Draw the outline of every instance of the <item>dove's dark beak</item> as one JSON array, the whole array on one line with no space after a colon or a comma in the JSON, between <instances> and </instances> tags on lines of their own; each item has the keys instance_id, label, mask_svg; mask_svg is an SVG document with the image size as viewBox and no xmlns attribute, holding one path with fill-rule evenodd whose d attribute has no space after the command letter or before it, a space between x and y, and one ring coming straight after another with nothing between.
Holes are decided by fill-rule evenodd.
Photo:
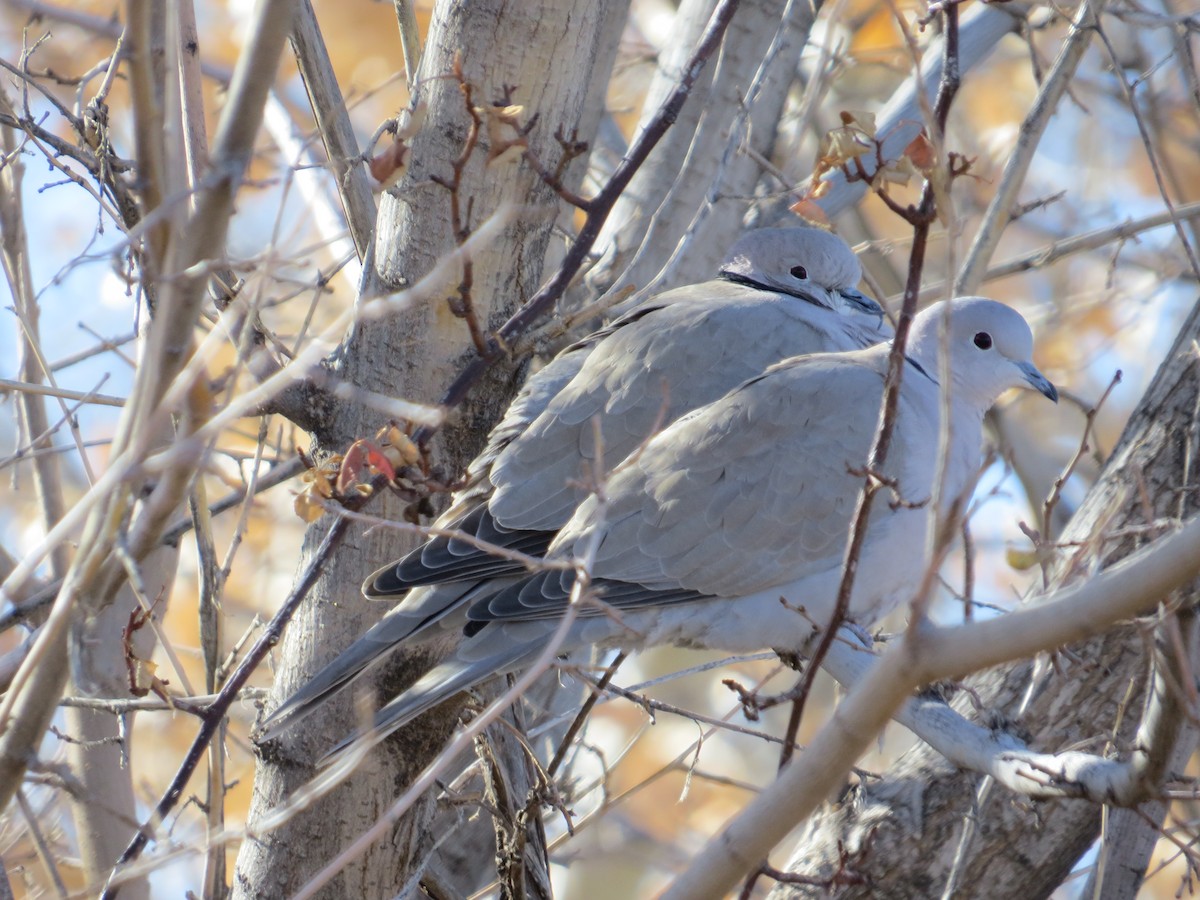
<instances>
[{"instance_id":1,"label":"dove's dark beak","mask_svg":"<svg viewBox=\"0 0 1200 900\"><path fill-rule=\"evenodd\" d=\"M1016 363L1029 385L1055 403L1058 403L1058 392L1054 385L1030 362Z\"/></svg>"},{"instance_id":2,"label":"dove's dark beak","mask_svg":"<svg viewBox=\"0 0 1200 900\"><path fill-rule=\"evenodd\" d=\"M885 314L880 304L870 297L855 289L848 288L838 290L839 294L846 300L848 304L864 313L881 317Z\"/></svg>"}]
</instances>

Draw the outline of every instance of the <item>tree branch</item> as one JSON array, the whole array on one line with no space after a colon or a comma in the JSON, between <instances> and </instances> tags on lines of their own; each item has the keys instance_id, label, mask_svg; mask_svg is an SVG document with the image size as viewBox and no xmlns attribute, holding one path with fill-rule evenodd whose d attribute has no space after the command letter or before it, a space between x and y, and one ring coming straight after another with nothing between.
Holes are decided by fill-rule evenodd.
<instances>
[{"instance_id":1,"label":"tree branch","mask_svg":"<svg viewBox=\"0 0 1200 900\"><path fill-rule=\"evenodd\" d=\"M954 281L954 294L968 295L976 292L989 262L1010 219L1030 164L1046 128L1068 87L1096 29L1098 18L1109 0L1086 0L1078 9L1069 34L1018 133L1016 148L1009 158L968 254Z\"/></svg>"},{"instance_id":2,"label":"tree branch","mask_svg":"<svg viewBox=\"0 0 1200 900\"><path fill-rule=\"evenodd\" d=\"M1149 727L1145 739L1137 742L1138 752L1130 761L1120 761L1077 751L1046 753L1030 750L1021 739L1002 729L981 727L966 719L941 699L921 696L909 699L893 718L956 766L989 776L1013 792L1036 799L1067 798L1086 799L1096 803L1131 807L1158 795L1161 771L1148 773L1140 756L1152 747L1170 746L1171 737L1151 737ZM822 667L846 688L854 688L870 675L877 657L856 643L852 635L844 631L827 656ZM1166 726L1171 716L1155 715L1154 721Z\"/></svg>"},{"instance_id":3,"label":"tree branch","mask_svg":"<svg viewBox=\"0 0 1200 900\"><path fill-rule=\"evenodd\" d=\"M374 232L376 206L346 105L310 0L300 0L296 9L290 37L295 56L326 151L360 263L365 259Z\"/></svg>"},{"instance_id":4,"label":"tree branch","mask_svg":"<svg viewBox=\"0 0 1200 900\"><path fill-rule=\"evenodd\" d=\"M90 515L78 552L49 617L8 692L0 716L6 726L0 738L0 808L6 805L18 786L33 749L44 733L66 677L65 633L77 601L86 594L88 603L103 606L119 582L108 582L105 591L96 592L102 570L114 573L109 553L117 526L135 491L133 481L126 481L136 461L148 452L160 418L165 415L160 403L175 376L184 367L192 344L191 336L203 297L203 284L194 280L166 285L131 396L123 411L114 445L113 467L96 484L106 483L104 498ZM217 137L213 171L200 192L195 213L189 219L171 271L186 272L198 262L221 256L234 194L250 160L263 105L276 70L290 4L282 0L263 0L235 75ZM163 479L150 497L146 508L174 508L180 497L168 498L169 491L181 489L178 479ZM28 576L21 566L4 585L15 578Z\"/></svg>"},{"instance_id":5,"label":"tree branch","mask_svg":"<svg viewBox=\"0 0 1200 900\"><path fill-rule=\"evenodd\" d=\"M852 690L807 748L781 775L771 790L758 796L696 856L696 860L662 895L663 900L718 896L729 890L789 832L822 802L916 687L942 678L955 677L1098 635L1123 619L1136 616L1200 574L1200 518L1195 518L1174 533L1086 582L1058 591L1037 607L1023 609L1000 618L950 627L924 626L907 630L897 645L886 652L871 673Z\"/></svg>"}]
</instances>

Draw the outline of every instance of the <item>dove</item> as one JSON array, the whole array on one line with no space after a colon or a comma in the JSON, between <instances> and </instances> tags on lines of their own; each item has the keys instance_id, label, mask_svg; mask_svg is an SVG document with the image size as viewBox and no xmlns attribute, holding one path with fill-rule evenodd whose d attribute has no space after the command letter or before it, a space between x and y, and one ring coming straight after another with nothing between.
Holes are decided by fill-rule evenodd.
<instances>
[{"instance_id":1,"label":"dove","mask_svg":"<svg viewBox=\"0 0 1200 900\"><path fill-rule=\"evenodd\" d=\"M768 228L747 232L728 252L717 280L670 290L637 304L608 326L566 349L527 382L489 437L487 448L468 466L467 484L434 527L459 530L483 542L538 557L588 494L586 481L603 475L603 461L617 463L663 426L692 409L713 401L773 363L804 352L856 350L887 339L881 307L855 288L863 272L854 252L837 236L814 228ZM495 559L477 543L455 537L435 537L400 560L379 570L363 585L367 597L387 600L409 592L381 621L291 697L266 721L268 732L284 719L298 720L330 694L348 684L400 642L425 632L427 640L462 627L457 615L470 598L476 572L486 575Z\"/></svg>"},{"instance_id":2,"label":"dove","mask_svg":"<svg viewBox=\"0 0 1200 900\"><path fill-rule=\"evenodd\" d=\"M460 528L467 513L486 503L491 521L504 528L553 532L563 525L587 490L573 485L600 450L615 463L652 434L653 428L713 399L772 363L799 353L856 349L888 339L880 306L855 288L863 276L859 260L841 238L815 228L765 228L747 232L732 246L721 267L718 279L671 290L641 302L607 326L569 347L528 381L491 434L486 449L468 466L468 484L438 523ZM411 587L400 570L414 572L449 541L437 537L396 565L396 583L383 578L384 567L373 581L373 593L382 596ZM601 430L598 447L590 424L599 415Z\"/></svg>"},{"instance_id":3,"label":"dove","mask_svg":"<svg viewBox=\"0 0 1200 900\"><path fill-rule=\"evenodd\" d=\"M552 540L545 559L569 563L593 553L589 585L599 600L573 604L574 619L558 649L564 652L586 645L632 649L664 644L740 653L770 648L801 653L834 612L849 528L879 416L891 345L884 344L858 351L812 354L783 361L665 428L613 470L602 492L584 500ZM890 453L880 475L902 503L877 502L872 506L849 606L850 621L867 626L908 598L929 557L927 520L939 459L939 429L948 428L941 513L969 489L980 464L983 416L1004 390L1025 386L1057 402L1057 390L1032 363L1032 333L1020 313L991 299L972 297L936 303L916 316L908 342ZM462 627L445 659L377 713L374 733L384 736L436 704L496 674L521 670L542 654L571 603L575 567L549 568L530 575L519 562L492 556L487 572L472 567L473 586ZM944 352L948 380L940 384Z\"/></svg>"}]
</instances>

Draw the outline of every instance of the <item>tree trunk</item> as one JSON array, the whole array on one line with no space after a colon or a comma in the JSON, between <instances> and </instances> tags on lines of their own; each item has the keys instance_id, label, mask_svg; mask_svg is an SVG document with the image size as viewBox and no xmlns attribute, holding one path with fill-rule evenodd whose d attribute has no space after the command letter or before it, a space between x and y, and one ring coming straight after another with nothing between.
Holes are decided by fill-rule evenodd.
<instances>
[{"instance_id":1,"label":"tree trunk","mask_svg":"<svg viewBox=\"0 0 1200 900\"><path fill-rule=\"evenodd\" d=\"M552 171L560 153L554 132L589 142L594 137L601 107L594 93L596 83L606 84L616 51L617 29L603 27L602 16L625 17L625 5L575 2L513 3L488 0L469 4L442 2L435 10L421 66L421 99L428 107L425 121L411 148L411 162L403 181L381 201L375 245L375 279L388 289L414 283L456 244L449 225L449 191L431 178L450 179L470 123L459 84L452 74L457 57L478 108L498 103L523 105L523 121L539 116L529 136L531 151ZM455 715L435 711L402 731L379 749L351 780L276 831L243 843L233 889L238 896L287 896L375 821L400 790L437 754L455 722ZM459 200L473 230L503 203L520 205L523 214L486 250L473 257L472 301L481 328L493 327L536 290L558 199L521 160L483 165L489 139L484 129L481 145L464 170ZM433 404L473 350L466 324L439 299L383 321L359 323L339 353L336 375L364 389ZM286 697L385 611L363 599L358 588L365 575L412 544L384 527L365 536L358 531L339 548L283 639L273 701ZM314 776L313 761L356 724L349 696L283 737L280 751L259 760L249 827ZM431 847L429 800L402 819L331 884L327 896L392 896L399 892ZM477 452L487 431L514 392L513 368L500 364L473 395L471 402L435 442L435 462L452 475ZM322 453L341 450L358 437L370 437L383 423L379 414L354 405L327 410L315 444ZM428 661L408 654L385 676L389 683L413 677ZM384 519L399 519L402 504L386 494L370 510ZM307 532L301 565L313 555L328 525L320 521ZM568 168L566 183L577 186L582 176L583 159Z\"/></svg>"},{"instance_id":2,"label":"tree trunk","mask_svg":"<svg viewBox=\"0 0 1200 900\"><path fill-rule=\"evenodd\" d=\"M1026 899L1047 896L1058 887L1099 833L1101 808L1083 801L1029 801L986 783L975 773L955 770L925 744L917 745L878 780L861 783L851 794L810 821L787 866L790 872L826 880L838 870L839 848L863 856L852 865L867 883L831 889L838 897L871 897L884 885L892 898L923 898L941 895L947 885L968 886L973 897ZM1193 483L1200 393L1200 365L1192 346L1200 336L1200 303L1191 312L1166 360L1131 418L1102 475L1063 535L1065 546L1052 585L1062 585L1115 562L1161 532L1149 523L1194 516L1200 505ZM1100 639L1057 655L1054 661L1023 662L981 674L968 681L1000 726L1020 730L1032 747L1049 751L1086 747L1101 751L1110 740L1118 752L1127 752L1136 726L1148 667L1146 628L1134 625L1115 630ZM826 888L780 883L771 897L827 896ZM1195 603L1195 587L1184 600ZM956 703L969 716L969 703Z\"/></svg>"}]
</instances>

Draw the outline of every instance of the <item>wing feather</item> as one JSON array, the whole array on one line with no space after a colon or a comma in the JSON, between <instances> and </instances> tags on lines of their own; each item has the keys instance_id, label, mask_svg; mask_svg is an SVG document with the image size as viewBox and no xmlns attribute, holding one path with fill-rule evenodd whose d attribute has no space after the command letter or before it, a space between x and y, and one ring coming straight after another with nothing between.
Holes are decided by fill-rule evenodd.
<instances>
[{"instance_id":1,"label":"wing feather","mask_svg":"<svg viewBox=\"0 0 1200 900\"><path fill-rule=\"evenodd\" d=\"M744 596L838 566L862 478L850 472L864 463L873 437L887 351L878 348L856 354L811 356L782 363L706 408L683 418L653 440L637 460L617 473L606 488L608 503L603 507L593 498L583 504L555 541L550 555L566 556L581 549L597 527L604 534L592 573L607 602L627 608L702 598ZM468 617L478 622L548 616L560 610L570 594L571 575L547 571L473 604Z\"/></svg>"},{"instance_id":2,"label":"wing feather","mask_svg":"<svg viewBox=\"0 0 1200 900\"><path fill-rule=\"evenodd\" d=\"M572 484L599 456L591 422L598 417L605 462L610 468L651 436L657 420L669 423L687 411L716 400L741 381L758 375L768 363L801 353L854 350L884 336L874 331L849 327L846 319L809 303L733 283L713 282L666 293L663 305L631 327L618 330L592 352L576 376L496 461L491 479L497 488L490 505L498 520L511 527L553 529L563 526L586 493Z\"/></svg>"}]
</instances>

